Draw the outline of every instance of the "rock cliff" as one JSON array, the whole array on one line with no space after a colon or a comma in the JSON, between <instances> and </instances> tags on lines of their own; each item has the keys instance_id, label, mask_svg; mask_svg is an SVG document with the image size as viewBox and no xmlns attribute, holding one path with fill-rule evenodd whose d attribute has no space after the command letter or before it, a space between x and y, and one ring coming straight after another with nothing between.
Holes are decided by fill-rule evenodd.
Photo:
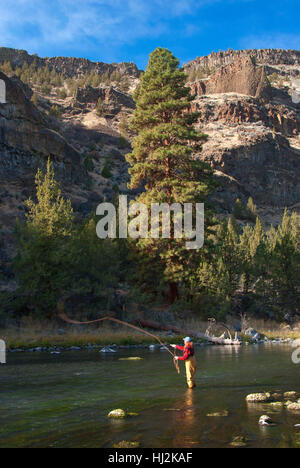
<instances>
[{"instance_id":1,"label":"rock cliff","mask_svg":"<svg viewBox=\"0 0 300 468\"><path fill-rule=\"evenodd\" d=\"M77 77L77 78L85 74L94 73L102 74L107 73L112 73L117 71L124 75L130 76L136 78L141 74L136 65L132 62L128 63L124 62L119 64L115 63L109 64L102 62L93 62L87 59L68 57L41 58L36 55L29 55L26 51L2 47L0 50L0 63L9 62L15 67L21 67L25 63L28 65L35 63L37 67L44 68L48 66L50 70L54 70L58 73L70 78Z\"/></svg>"},{"instance_id":2,"label":"rock cliff","mask_svg":"<svg viewBox=\"0 0 300 468\"><path fill-rule=\"evenodd\" d=\"M197 127L209 137L198 157L210 163L222 184L212 197L223 214L231 213L236 199L241 198L245 203L251 195L266 225L278 222L285 206L290 208L300 206L300 108L292 100L292 80L300 74L300 51L252 50L247 51L227 51L196 59L185 66L187 72L197 68L205 69L206 76L189 82L193 95L192 110L198 112ZM127 188L128 168L124 156L129 149L119 135L130 137L126 129L126 120L134 109L134 102L129 92L124 92L115 85L94 87L89 85L77 87L74 94L62 98L53 88L47 97L33 84L32 89L13 76L0 75L0 79L5 82L7 90L7 104L0 104L0 224L12 227L16 216L24 216L23 200L33 191L33 180L37 167L44 165L49 155L54 162L56 173L62 183L64 193L70 197L77 214L86 215L103 199L113 199L116 188L122 193L130 194ZM0 61L9 61L16 66L35 62L38 67L52 67L67 77L79 77L87 72L116 69L136 80L140 73L134 64L105 64L82 59L64 58L42 59L24 52L1 48ZM103 103L103 113L99 114L96 108L99 100ZM60 116L50 116L53 105ZM33 90L38 99L32 100Z\"/></svg>"},{"instance_id":3,"label":"rock cliff","mask_svg":"<svg viewBox=\"0 0 300 468\"><path fill-rule=\"evenodd\" d=\"M279 215L286 206L296 208L300 206L300 141L299 137L300 121L300 108L292 99L293 80L300 75L300 52L275 50L251 51L228 51L196 59L185 66L186 70L194 80L188 83L194 96L192 110L198 112L198 127L208 135L208 141L203 146L203 152L197 156L207 161L213 166L218 177L222 179L223 187L212 196L224 212L230 212L236 198L241 198L245 203L250 195L254 199L266 224L279 221ZM196 70L201 68L201 79L197 79L196 75L190 73L193 66Z\"/></svg>"},{"instance_id":4,"label":"rock cliff","mask_svg":"<svg viewBox=\"0 0 300 468\"><path fill-rule=\"evenodd\" d=\"M221 67L207 79L204 81L199 81L192 84L191 87L195 95L213 94L222 93L234 92L251 96L268 98L271 94L271 87L265 72L264 66L257 66L253 58L249 56L241 56L235 61L230 63L226 66Z\"/></svg>"},{"instance_id":5,"label":"rock cliff","mask_svg":"<svg viewBox=\"0 0 300 468\"><path fill-rule=\"evenodd\" d=\"M4 81L6 88L6 104L0 104L0 175L6 179L14 179L29 172L32 180L34 167L38 167L39 161L44 161L49 157L53 158L57 166L58 172L64 175L64 177L72 183L79 182L82 178L82 174L78 171L78 167L80 160L80 155L58 132L51 128L49 120L29 99L30 93L25 93L23 84L18 79L10 79L0 71L0 80Z\"/></svg>"},{"instance_id":6,"label":"rock cliff","mask_svg":"<svg viewBox=\"0 0 300 468\"><path fill-rule=\"evenodd\" d=\"M246 57L250 57L254 59L256 63L272 65L300 65L300 50L268 49L259 49L237 50L230 49L226 51L214 52L206 56L198 57L184 65L187 72L193 69L203 68L210 69L215 69L229 64L234 62L238 59Z\"/></svg>"}]
</instances>

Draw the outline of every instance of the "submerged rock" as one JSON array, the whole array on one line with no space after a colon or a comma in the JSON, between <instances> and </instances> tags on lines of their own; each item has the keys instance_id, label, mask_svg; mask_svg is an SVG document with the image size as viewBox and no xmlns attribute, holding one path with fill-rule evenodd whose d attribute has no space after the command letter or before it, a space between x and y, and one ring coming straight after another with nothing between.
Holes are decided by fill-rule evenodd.
<instances>
[{"instance_id":1,"label":"submerged rock","mask_svg":"<svg viewBox=\"0 0 300 468\"><path fill-rule=\"evenodd\" d=\"M139 357L129 357L125 358L119 358L119 360L124 361L136 361L143 360L143 358Z\"/></svg>"},{"instance_id":2,"label":"submerged rock","mask_svg":"<svg viewBox=\"0 0 300 468\"><path fill-rule=\"evenodd\" d=\"M272 399L271 394L268 392L264 392L266 393L260 393L250 394L246 397L246 401L249 402L257 403L262 402L270 402Z\"/></svg>"},{"instance_id":3,"label":"submerged rock","mask_svg":"<svg viewBox=\"0 0 300 468\"><path fill-rule=\"evenodd\" d=\"M127 417L127 416L126 412L122 409L114 409L116 410L112 410L108 415L108 418L115 419L123 419Z\"/></svg>"},{"instance_id":4,"label":"submerged rock","mask_svg":"<svg viewBox=\"0 0 300 468\"><path fill-rule=\"evenodd\" d=\"M213 413L209 413L208 412L207 417L225 417L229 416L229 411L227 410L221 410L223 411Z\"/></svg>"},{"instance_id":5,"label":"submerged rock","mask_svg":"<svg viewBox=\"0 0 300 468\"><path fill-rule=\"evenodd\" d=\"M113 448L138 448L140 446L140 442L134 441L129 441L123 440L123 441L113 444Z\"/></svg>"},{"instance_id":6,"label":"submerged rock","mask_svg":"<svg viewBox=\"0 0 300 468\"><path fill-rule=\"evenodd\" d=\"M235 447L243 447L247 445L247 439L243 436L237 436L235 437L234 437L230 444L230 446Z\"/></svg>"},{"instance_id":7,"label":"submerged rock","mask_svg":"<svg viewBox=\"0 0 300 468\"><path fill-rule=\"evenodd\" d=\"M269 426L274 424L271 418L268 415L264 415L260 417L259 421L259 425L265 426Z\"/></svg>"}]
</instances>

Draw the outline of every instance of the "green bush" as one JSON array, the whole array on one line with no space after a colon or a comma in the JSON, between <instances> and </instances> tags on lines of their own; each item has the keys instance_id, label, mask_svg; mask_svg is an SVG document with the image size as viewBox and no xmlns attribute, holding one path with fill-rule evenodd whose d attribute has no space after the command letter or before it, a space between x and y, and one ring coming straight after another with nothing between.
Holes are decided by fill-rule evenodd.
<instances>
[{"instance_id":1,"label":"green bush","mask_svg":"<svg viewBox=\"0 0 300 468\"><path fill-rule=\"evenodd\" d=\"M90 156L86 156L84 160L84 164L87 170L88 171L90 172L94 170L94 164L92 158Z\"/></svg>"},{"instance_id":2,"label":"green bush","mask_svg":"<svg viewBox=\"0 0 300 468\"><path fill-rule=\"evenodd\" d=\"M108 162L106 162L104 167L101 173L101 174L104 178L108 178L107 179L112 177L112 172L111 174L110 168Z\"/></svg>"},{"instance_id":3,"label":"green bush","mask_svg":"<svg viewBox=\"0 0 300 468\"><path fill-rule=\"evenodd\" d=\"M125 149L130 147L130 143L128 141L124 136L120 136L118 140L118 148L121 149Z\"/></svg>"},{"instance_id":4,"label":"green bush","mask_svg":"<svg viewBox=\"0 0 300 468\"><path fill-rule=\"evenodd\" d=\"M67 95L66 91L64 89L62 90L58 89L57 92L57 97L60 99L66 99Z\"/></svg>"},{"instance_id":5,"label":"green bush","mask_svg":"<svg viewBox=\"0 0 300 468\"><path fill-rule=\"evenodd\" d=\"M103 115L105 114L104 105L102 99L99 97L96 107L96 112L99 117L105 116Z\"/></svg>"},{"instance_id":6,"label":"green bush","mask_svg":"<svg viewBox=\"0 0 300 468\"><path fill-rule=\"evenodd\" d=\"M49 111L49 114L57 118L60 118L61 114L59 107L56 105L52 105Z\"/></svg>"},{"instance_id":7,"label":"green bush","mask_svg":"<svg viewBox=\"0 0 300 468\"><path fill-rule=\"evenodd\" d=\"M244 219L245 217L245 211L242 203L240 199L237 199L234 205L233 212L234 217L237 219Z\"/></svg>"},{"instance_id":8,"label":"green bush","mask_svg":"<svg viewBox=\"0 0 300 468\"><path fill-rule=\"evenodd\" d=\"M50 94L52 89L51 86L50 86L46 84L45 84L41 86L40 91L41 93L45 95L49 95Z\"/></svg>"}]
</instances>

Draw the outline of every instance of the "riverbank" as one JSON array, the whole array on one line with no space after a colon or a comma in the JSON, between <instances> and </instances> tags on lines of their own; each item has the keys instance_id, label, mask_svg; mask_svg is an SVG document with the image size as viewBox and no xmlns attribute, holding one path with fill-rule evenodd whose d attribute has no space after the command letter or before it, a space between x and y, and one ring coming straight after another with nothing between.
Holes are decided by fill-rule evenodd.
<instances>
[{"instance_id":1,"label":"riverbank","mask_svg":"<svg viewBox=\"0 0 300 468\"><path fill-rule=\"evenodd\" d=\"M153 344L160 345L155 339L142 333L116 327L108 326L97 327L93 325L85 326L69 326L65 328L58 328L55 323L36 322L19 327L11 326L4 329L0 329L0 339L5 340L8 351L28 351L37 350L44 351L67 350L102 348L107 346L124 348L131 347L147 347ZM172 333L155 333L163 343L182 343L183 336L176 335Z\"/></svg>"},{"instance_id":2,"label":"riverbank","mask_svg":"<svg viewBox=\"0 0 300 468\"><path fill-rule=\"evenodd\" d=\"M0 329L0 338L6 342L7 350L13 352L29 351L54 352L64 350L68 350L72 351L84 349L94 349L106 347L125 349L128 348L147 348L152 345L156 345L160 347L159 343L153 338L142 333L116 327L109 325L98 327L94 325L84 326L69 326L65 328L58 328L56 323L48 322L37 322L25 323L22 327L11 326L4 329ZM254 321L248 325L259 333L259 339L254 340L250 337L239 333L242 343L248 344L272 341L289 343L300 338L300 327L296 327L292 330L285 328L281 328L277 323L273 322ZM183 336L169 332L156 332L153 333L163 342L167 344L173 343L182 344ZM204 332L207 324L199 321L192 320L186 323L187 328L193 329ZM196 344L200 346L211 345L209 341L197 339Z\"/></svg>"}]
</instances>

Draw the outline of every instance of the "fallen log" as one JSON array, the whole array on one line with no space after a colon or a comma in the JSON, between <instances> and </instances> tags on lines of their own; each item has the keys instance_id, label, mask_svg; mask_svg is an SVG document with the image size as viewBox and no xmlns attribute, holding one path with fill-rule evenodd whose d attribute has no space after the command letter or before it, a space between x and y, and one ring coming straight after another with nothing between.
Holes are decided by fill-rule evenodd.
<instances>
[{"instance_id":1,"label":"fallen log","mask_svg":"<svg viewBox=\"0 0 300 468\"><path fill-rule=\"evenodd\" d=\"M147 328L151 328L155 330L166 331L171 331L175 333L187 335L201 339L211 342L215 344L224 345L241 345L241 342L237 339L230 339L219 337L210 336L210 335L192 330L182 329L175 326L168 325L164 325L158 322L140 319L138 319L128 322L128 325L136 325L140 327ZM78 325L83 324L90 324L103 321L104 320L110 320L121 323L125 323L113 317L108 317L108 316L95 320L82 322L80 321L70 319L64 312L64 303L68 296L65 296L58 302L57 307L58 317L66 322L71 323ZM222 325L229 333L230 335L230 332L226 326Z\"/></svg>"},{"instance_id":2,"label":"fallen log","mask_svg":"<svg viewBox=\"0 0 300 468\"><path fill-rule=\"evenodd\" d=\"M150 328L155 330L164 331L169 331L180 334L187 335L197 338L206 340L215 344L224 345L241 345L241 343L238 339L220 338L208 335L204 333L198 332L194 330L182 329L175 326L170 325L166 325L153 321L139 319L129 322L135 325L146 328Z\"/></svg>"}]
</instances>

